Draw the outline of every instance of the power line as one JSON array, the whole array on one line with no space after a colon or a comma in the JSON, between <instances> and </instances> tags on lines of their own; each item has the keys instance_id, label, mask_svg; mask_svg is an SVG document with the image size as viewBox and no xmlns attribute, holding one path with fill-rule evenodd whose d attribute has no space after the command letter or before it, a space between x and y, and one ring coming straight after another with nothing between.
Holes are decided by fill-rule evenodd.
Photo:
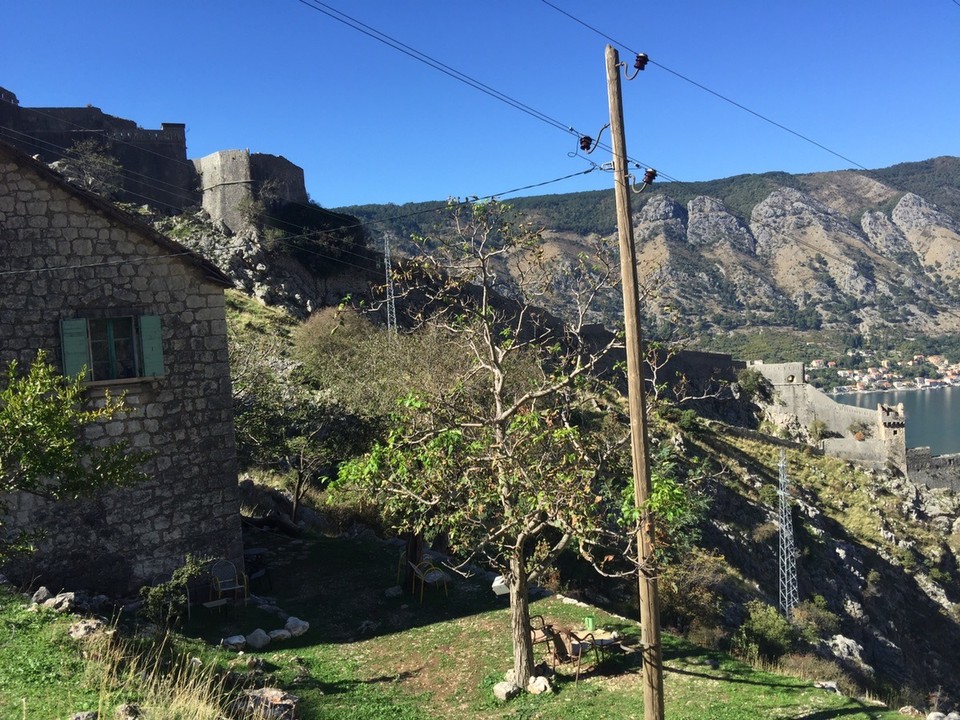
<instances>
[{"instance_id":1,"label":"power line","mask_svg":"<svg viewBox=\"0 0 960 720\"><path fill-rule=\"evenodd\" d=\"M586 170L512 189L445 204L384 219L365 222L359 222L343 226L337 230L371 226L425 214L436 214L449 208L467 205L477 202L492 200L521 191L565 181L591 172L596 168L592 167ZM0 276L22 275L109 266L127 263L144 262L171 257L201 254L188 249L184 252L147 257L73 265L5 271L0 271ZM291 241L296 239L307 238L318 233L328 234L335 231L312 230L301 228L308 231L298 235L288 235L278 242L303 252L372 274L380 274L375 269L349 262L340 257L295 245ZM246 244L242 242L235 245L220 246L227 251L240 249ZM343 249L342 253L369 260L369 256ZM6 129L0 126L0 130Z\"/></svg>"},{"instance_id":2,"label":"power line","mask_svg":"<svg viewBox=\"0 0 960 720\"><path fill-rule=\"evenodd\" d=\"M565 132L579 136L578 132L568 125L478 80L467 74L452 67L341 11L318 0L296 0L302 4L333 19L418 61L443 73L456 80L482 92L535 118Z\"/></svg>"},{"instance_id":3,"label":"power line","mask_svg":"<svg viewBox=\"0 0 960 720\"><path fill-rule=\"evenodd\" d=\"M648 62L710 94L734 106L831 154L867 172L868 168L801 133L726 96L660 63L648 58ZM636 55L640 53L628 46L547 0L540 1L574 21L613 43ZM960 0L952 0L959 5Z\"/></svg>"},{"instance_id":4,"label":"power line","mask_svg":"<svg viewBox=\"0 0 960 720\"><path fill-rule=\"evenodd\" d=\"M343 248L338 256L331 255L297 245L290 241L313 236L322 235L330 237L335 237L336 232L340 231L373 226L420 215L438 212L449 205L448 203L433 208L429 208L378 220L362 221L341 226L335 230L312 229L269 215L262 216L279 225L300 230L300 234L289 235L282 239L279 243L306 253L364 271L375 272L364 266L351 263L344 259L343 255L351 256L361 260L368 260L369 256ZM798 244L803 245L843 265L855 269L856 265L853 261L833 253L806 240L760 222L751 221L752 225L763 227L793 241ZM581 175L587 174L602 166L591 162L591 167L586 170L553 179L531 184L497 193L475 198L477 200L490 200L507 195L563 181ZM144 186L164 192L169 195L192 201L197 198L181 193L179 194L151 183L158 182L171 188L178 189L176 185L139 173L121 168L121 174L131 177L143 178L151 182L140 181ZM68 149L50 142L7 127L0 126L0 131L6 130L17 134L32 141L37 148L42 150L44 145L60 153L66 154ZM127 145L179 163L193 167L191 162L177 160L121 139L109 138L114 142ZM617 44L617 41L562 10L546 0L541 0L545 3ZM681 185L687 184L660 171L659 176ZM150 202L155 199L127 190L128 194ZM324 208L304 203L293 203L300 206L322 211ZM42 116L56 117L32 108L21 108L28 111L34 112ZM319 8L314 8L321 12L349 25L346 21L342 20ZM82 130L89 130L78 124L66 121L70 125ZM365 26L371 31L363 33L375 37L370 33L380 32ZM471 203L474 200L467 200L453 205ZM639 163L631 160L636 166L641 167ZM889 286L890 282L880 281ZM606 146L598 143L598 146L606 148ZM305 4L305 0L297 0Z\"/></svg>"},{"instance_id":5,"label":"power line","mask_svg":"<svg viewBox=\"0 0 960 720\"><path fill-rule=\"evenodd\" d=\"M146 179L139 182L143 185L183 200L196 201L197 197L173 190L183 190L174 184L121 167L120 174L127 177ZM65 155L69 154L70 149L7 126L0 126L0 135L7 131L6 137L33 145L36 149L56 152ZM333 231L312 229L293 238L306 237L312 233L333 236L336 231L368 227L435 211L435 209L427 209L380 220L352 223L341 226ZM563 181L581 175L588 174L598 167L591 162L591 167L586 170L477 198L488 200ZM189 167L193 169L193 163L189 161L182 161L156 152L137 144L106 135L111 141L128 146ZM55 119L83 131L91 130L83 126L33 108L19 108L44 117ZM304 232L309 228L266 214L263 218ZM128 194L149 202L156 202L154 198L125 189ZM317 206L306 203L295 202L291 204L314 210L326 211ZM343 252L365 259L362 255L345 250ZM168 188L158 187L154 182L159 182ZM15 133L18 137L13 137L8 133ZM442 209L446 204L437 206Z\"/></svg>"}]
</instances>

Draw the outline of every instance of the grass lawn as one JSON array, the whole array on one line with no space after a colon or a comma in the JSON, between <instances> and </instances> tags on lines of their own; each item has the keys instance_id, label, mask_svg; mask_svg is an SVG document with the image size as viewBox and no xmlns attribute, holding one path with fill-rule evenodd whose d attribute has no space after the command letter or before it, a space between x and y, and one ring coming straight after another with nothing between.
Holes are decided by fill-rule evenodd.
<instances>
[{"instance_id":1,"label":"grass lawn","mask_svg":"<svg viewBox=\"0 0 960 720\"><path fill-rule=\"evenodd\" d=\"M241 655L211 646L227 635L282 628L284 620L252 605L221 614L198 608L182 631L183 651L255 678L258 683L281 686L301 698L302 720L350 720L444 718L642 719L643 705L639 653L611 653L598 667L590 661L576 685L571 671L559 670L555 693L542 696L523 695L504 705L493 699L492 688L513 664L509 639L509 612L504 599L495 597L487 583L454 579L446 596L442 588L428 588L423 603L407 589L399 598L387 598L383 592L397 581L397 548L371 539L291 539L256 532L247 543L268 547L272 589L255 585L253 592L274 598L283 610L311 623L307 635ZM811 687L811 683L757 671L732 659L664 636L666 718L670 720L769 720L890 719L900 717L893 712ZM103 697L102 683L84 664L77 643L63 640L64 622L48 613L26 613L10 595L0 597L0 620L17 627L13 638L0 647L0 720L23 720L21 697L28 698L26 718L69 717L70 712L96 708ZM532 603L531 611L558 625L580 627L586 609L549 596ZM599 626L619 631L628 644L639 635L636 623L592 609ZM251 657L263 660L262 669L248 670ZM179 717L158 711L147 718Z\"/></svg>"}]
</instances>

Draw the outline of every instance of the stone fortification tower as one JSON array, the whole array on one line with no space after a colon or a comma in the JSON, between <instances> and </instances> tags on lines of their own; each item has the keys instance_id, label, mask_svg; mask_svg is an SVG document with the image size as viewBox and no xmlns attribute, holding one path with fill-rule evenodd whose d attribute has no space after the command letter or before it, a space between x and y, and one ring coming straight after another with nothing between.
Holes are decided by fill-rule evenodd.
<instances>
[{"instance_id":1,"label":"stone fortification tower","mask_svg":"<svg viewBox=\"0 0 960 720\"><path fill-rule=\"evenodd\" d=\"M247 150L223 150L193 161L201 180L203 208L214 221L221 222L232 232L236 232L249 221L251 209L258 201L268 206L287 203L306 203L308 198L305 188L303 170L283 157L266 154L252 153Z\"/></svg>"},{"instance_id":2,"label":"stone fortification tower","mask_svg":"<svg viewBox=\"0 0 960 720\"><path fill-rule=\"evenodd\" d=\"M878 430L879 438L884 448L887 460L906 474L907 470L907 464L905 420L904 403L900 403L896 406L886 406L882 404L878 404Z\"/></svg>"}]
</instances>

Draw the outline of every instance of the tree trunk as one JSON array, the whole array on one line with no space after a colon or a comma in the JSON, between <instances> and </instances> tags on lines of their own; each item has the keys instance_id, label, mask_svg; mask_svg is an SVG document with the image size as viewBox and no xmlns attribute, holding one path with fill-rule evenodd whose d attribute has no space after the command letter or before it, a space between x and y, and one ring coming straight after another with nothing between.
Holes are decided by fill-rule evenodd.
<instances>
[{"instance_id":1,"label":"tree trunk","mask_svg":"<svg viewBox=\"0 0 960 720\"><path fill-rule=\"evenodd\" d=\"M515 682L521 689L525 689L533 671L534 662L532 642L530 632L528 586L524 559L521 552L511 559L508 581L510 595L512 636L514 656L514 672Z\"/></svg>"},{"instance_id":2,"label":"tree trunk","mask_svg":"<svg viewBox=\"0 0 960 720\"><path fill-rule=\"evenodd\" d=\"M291 510L291 518L292 522L296 523L300 500L305 490L305 474L298 470L296 473L296 478L292 495L293 495Z\"/></svg>"}]
</instances>

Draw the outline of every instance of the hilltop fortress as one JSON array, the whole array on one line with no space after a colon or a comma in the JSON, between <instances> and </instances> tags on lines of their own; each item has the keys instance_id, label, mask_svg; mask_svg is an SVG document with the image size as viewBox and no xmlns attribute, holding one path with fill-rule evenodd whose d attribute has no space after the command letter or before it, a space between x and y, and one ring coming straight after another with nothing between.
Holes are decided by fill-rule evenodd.
<instances>
[{"instance_id":1,"label":"hilltop fortress","mask_svg":"<svg viewBox=\"0 0 960 720\"><path fill-rule=\"evenodd\" d=\"M143 129L133 121L109 115L93 106L70 108L22 107L15 93L0 87L0 139L49 164L64 160L79 142L94 139L104 153L116 159L122 169L117 201L148 206L173 215L201 204L215 222L219 222L232 232L239 230L244 220L244 210L260 199L266 187L273 202L307 202L307 196L302 169L280 156L252 153L247 150L224 150L193 161L187 159L186 126L182 123L161 123L161 129Z\"/></svg>"}]
</instances>

